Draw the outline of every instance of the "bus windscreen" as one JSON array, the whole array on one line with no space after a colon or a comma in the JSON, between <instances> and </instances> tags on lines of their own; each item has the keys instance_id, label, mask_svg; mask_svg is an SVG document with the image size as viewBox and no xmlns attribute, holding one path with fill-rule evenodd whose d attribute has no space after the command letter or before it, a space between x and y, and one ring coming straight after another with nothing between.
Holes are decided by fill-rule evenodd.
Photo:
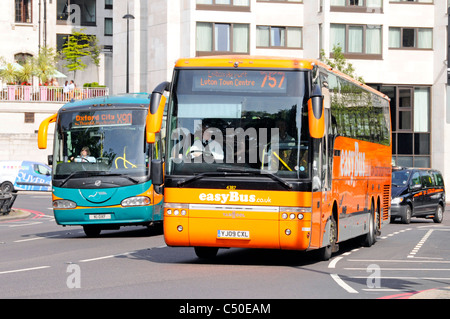
<instances>
[{"instance_id":1,"label":"bus windscreen","mask_svg":"<svg viewBox=\"0 0 450 319\"><path fill-rule=\"evenodd\" d=\"M305 71L230 70L215 70L178 70L174 87L174 96L170 104L171 120L169 124L169 148L168 169L171 174L188 174L206 172L219 172L225 170L245 170L255 172L268 172L284 178L309 178L309 167L308 152L309 142L307 114L304 107Z\"/></svg>"},{"instance_id":2,"label":"bus windscreen","mask_svg":"<svg viewBox=\"0 0 450 319\"><path fill-rule=\"evenodd\" d=\"M102 172L102 174L126 174L130 176L139 177L147 176L148 168L148 148L145 142L145 127L146 109L126 109L97 110L87 109L89 110L69 111L61 112L57 121L54 151L55 177L63 179L72 174L85 171Z\"/></svg>"}]
</instances>

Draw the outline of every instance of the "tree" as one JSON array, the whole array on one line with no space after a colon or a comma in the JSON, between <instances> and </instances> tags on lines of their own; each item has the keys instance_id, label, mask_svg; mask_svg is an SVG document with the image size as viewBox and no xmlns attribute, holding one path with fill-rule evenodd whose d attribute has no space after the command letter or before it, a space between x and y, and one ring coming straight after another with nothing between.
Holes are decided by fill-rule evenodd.
<instances>
[{"instance_id":1,"label":"tree","mask_svg":"<svg viewBox=\"0 0 450 319\"><path fill-rule=\"evenodd\" d=\"M16 81L18 76L18 71L15 66L11 63L7 63L0 71L0 78L5 82L8 84L15 84Z\"/></svg>"},{"instance_id":2,"label":"tree","mask_svg":"<svg viewBox=\"0 0 450 319\"><path fill-rule=\"evenodd\" d=\"M98 66L99 64L99 55L100 51L97 44L97 40L95 36L90 35L86 35L83 30L77 31L73 30L71 35L69 35L66 42L63 46L62 52L63 58L66 62L65 67L70 71L76 72L78 70L83 71L87 66L87 64L83 62L83 57L90 57L94 64Z\"/></svg>"},{"instance_id":3,"label":"tree","mask_svg":"<svg viewBox=\"0 0 450 319\"><path fill-rule=\"evenodd\" d=\"M25 64L22 65L22 69L18 71L17 79L18 79L20 83L27 85L31 84L30 83L30 80L35 73L35 66L33 63L32 58L28 58L25 63Z\"/></svg>"},{"instance_id":4,"label":"tree","mask_svg":"<svg viewBox=\"0 0 450 319\"><path fill-rule=\"evenodd\" d=\"M332 67L342 72L363 83L365 83L362 77L358 76L355 72L355 70L352 64L348 62L342 52L342 48L338 45L334 45L332 52L333 59L331 60L327 58L323 49L321 50L320 55L320 60Z\"/></svg>"},{"instance_id":5,"label":"tree","mask_svg":"<svg viewBox=\"0 0 450 319\"><path fill-rule=\"evenodd\" d=\"M40 81L43 83L48 82L53 76L56 70L56 64L58 59L58 55L55 49L51 47L41 47L41 48L37 57L33 57L31 62L34 67L34 75L40 78Z\"/></svg>"}]
</instances>

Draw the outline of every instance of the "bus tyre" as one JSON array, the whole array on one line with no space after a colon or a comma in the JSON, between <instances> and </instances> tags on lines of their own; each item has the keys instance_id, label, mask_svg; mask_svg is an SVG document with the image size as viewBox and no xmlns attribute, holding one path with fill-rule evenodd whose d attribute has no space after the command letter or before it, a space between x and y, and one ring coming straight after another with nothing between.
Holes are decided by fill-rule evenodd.
<instances>
[{"instance_id":1,"label":"bus tyre","mask_svg":"<svg viewBox=\"0 0 450 319\"><path fill-rule=\"evenodd\" d=\"M337 226L336 222L332 216L330 219L330 236L329 241L330 241L329 245L323 247L318 250L318 256L319 260L324 261L326 261L330 259L332 255L332 253L337 251L338 249L338 245L336 244L337 238Z\"/></svg>"},{"instance_id":2,"label":"bus tyre","mask_svg":"<svg viewBox=\"0 0 450 319\"><path fill-rule=\"evenodd\" d=\"M374 210L372 204L369 220L368 226L369 228L367 235L363 235L363 246L368 247L370 247L376 242L378 230L378 214L376 214Z\"/></svg>"},{"instance_id":3,"label":"bus tyre","mask_svg":"<svg viewBox=\"0 0 450 319\"><path fill-rule=\"evenodd\" d=\"M101 232L101 228L98 226L83 226L83 229L86 235L86 236L91 238L93 237L97 237L99 236Z\"/></svg>"},{"instance_id":4,"label":"bus tyre","mask_svg":"<svg viewBox=\"0 0 450 319\"><path fill-rule=\"evenodd\" d=\"M213 258L217 255L218 249L217 247L194 247L195 252L198 258L207 259Z\"/></svg>"}]
</instances>

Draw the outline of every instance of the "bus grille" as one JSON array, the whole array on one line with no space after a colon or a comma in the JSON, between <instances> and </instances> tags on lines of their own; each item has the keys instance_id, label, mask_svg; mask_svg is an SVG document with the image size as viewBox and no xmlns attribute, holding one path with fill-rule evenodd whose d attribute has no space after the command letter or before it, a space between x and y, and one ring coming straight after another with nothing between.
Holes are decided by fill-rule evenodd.
<instances>
[{"instance_id":1,"label":"bus grille","mask_svg":"<svg viewBox=\"0 0 450 319\"><path fill-rule=\"evenodd\" d=\"M390 197L390 191L391 185L384 185L383 188L383 201L382 206L383 210L382 215L383 213L383 220L388 220L389 216Z\"/></svg>"}]
</instances>

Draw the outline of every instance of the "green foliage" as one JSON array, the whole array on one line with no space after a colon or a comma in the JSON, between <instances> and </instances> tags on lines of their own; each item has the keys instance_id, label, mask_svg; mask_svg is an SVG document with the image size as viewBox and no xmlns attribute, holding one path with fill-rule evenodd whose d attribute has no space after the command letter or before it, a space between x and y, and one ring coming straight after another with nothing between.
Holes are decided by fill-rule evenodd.
<instances>
[{"instance_id":1,"label":"green foliage","mask_svg":"<svg viewBox=\"0 0 450 319\"><path fill-rule=\"evenodd\" d=\"M41 82L43 83L47 82L54 77L58 56L55 49L50 47L41 47L37 56L27 59L25 63L20 66L16 63L7 63L4 58L0 56L0 78L5 82L9 84L22 84L29 85L33 76L39 77Z\"/></svg>"},{"instance_id":2,"label":"green foliage","mask_svg":"<svg viewBox=\"0 0 450 319\"><path fill-rule=\"evenodd\" d=\"M342 72L363 83L365 83L362 77L356 75L355 70L352 64L348 62L342 52L342 47L334 45L331 55L333 56L332 60L327 58L323 49L321 50L320 55L320 60L332 67Z\"/></svg>"},{"instance_id":3,"label":"green foliage","mask_svg":"<svg viewBox=\"0 0 450 319\"><path fill-rule=\"evenodd\" d=\"M58 59L58 55L55 49L50 47L41 47L40 51L38 56L32 58L30 63L32 64L33 68L33 75L39 77L42 83L48 82L53 76L56 70L56 64Z\"/></svg>"},{"instance_id":4,"label":"green foliage","mask_svg":"<svg viewBox=\"0 0 450 319\"><path fill-rule=\"evenodd\" d=\"M12 63L7 63L0 71L0 78L5 82L8 84L15 84L16 81L18 76L18 71Z\"/></svg>"},{"instance_id":5,"label":"green foliage","mask_svg":"<svg viewBox=\"0 0 450 319\"><path fill-rule=\"evenodd\" d=\"M29 84L30 81L32 77L35 73L35 66L33 63L33 62L32 58L30 58L26 60L25 64L22 65L22 69L18 71L17 78L20 83L25 83Z\"/></svg>"},{"instance_id":6,"label":"green foliage","mask_svg":"<svg viewBox=\"0 0 450 319\"><path fill-rule=\"evenodd\" d=\"M83 86L84 87L90 88L89 87L93 88L97 88L106 87L105 85L99 85L98 82L94 82L90 83L84 83Z\"/></svg>"},{"instance_id":7,"label":"green foliage","mask_svg":"<svg viewBox=\"0 0 450 319\"><path fill-rule=\"evenodd\" d=\"M84 57L90 57L94 64L98 66L99 64L99 58L100 50L98 46L96 37L91 35L86 35L83 30L77 31L73 30L71 35L69 35L66 42L63 47L62 52L63 58L66 62L65 67L70 71L84 70L87 66L82 59Z\"/></svg>"}]
</instances>

